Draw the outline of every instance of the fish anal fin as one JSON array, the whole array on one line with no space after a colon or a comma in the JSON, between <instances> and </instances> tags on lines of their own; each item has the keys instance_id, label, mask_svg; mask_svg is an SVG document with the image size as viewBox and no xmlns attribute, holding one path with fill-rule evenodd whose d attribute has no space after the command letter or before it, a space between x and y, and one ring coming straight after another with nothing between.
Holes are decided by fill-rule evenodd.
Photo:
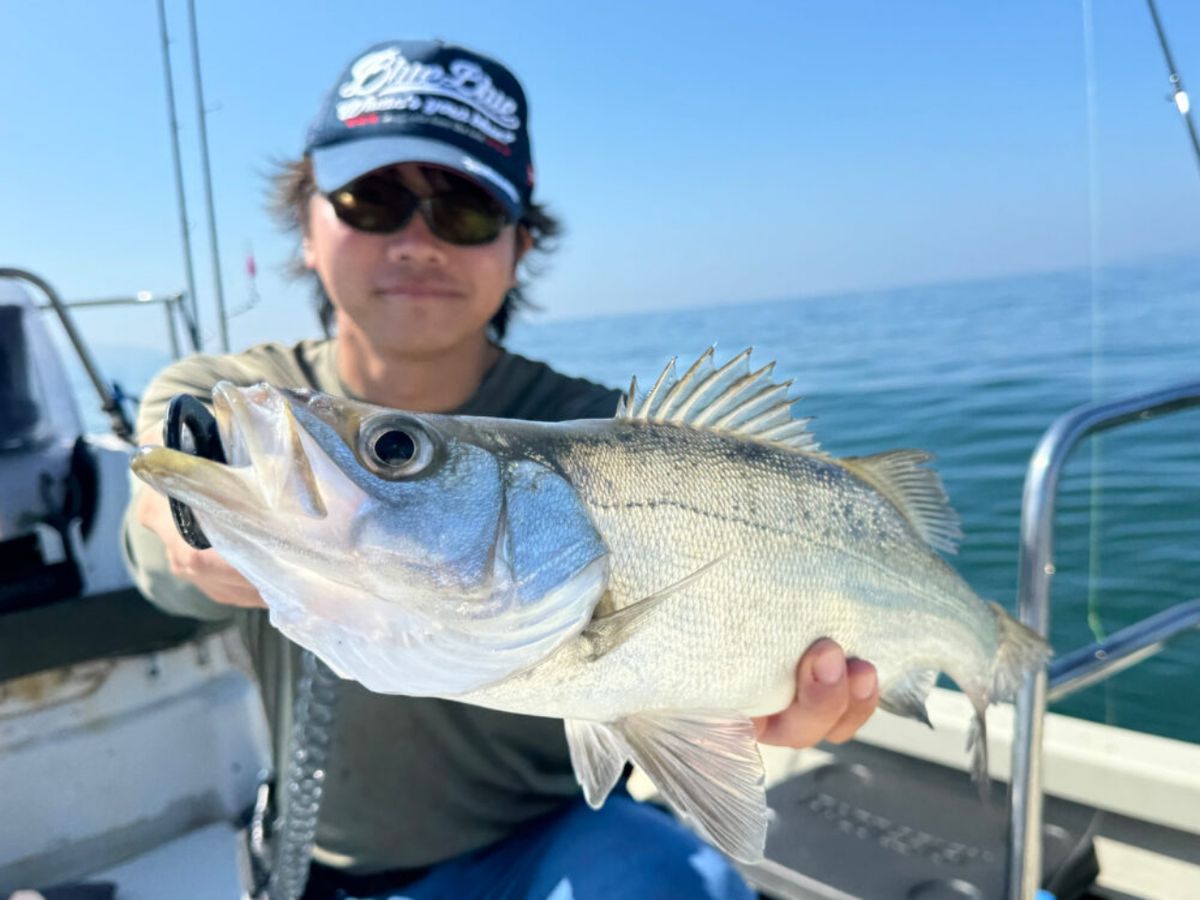
<instances>
[{"instance_id":1,"label":"fish anal fin","mask_svg":"<svg viewBox=\"0 0 1200 900\"><path fill-rule=\"evenodd\" d=\"M748 863L762 859L768 822L764 770L751 721L741 713L710 711L653 711L624 718L612 726L627 746L631 758L647 775L673 809L713 845L731 857Z\"/></svg>"},{"instance_id":2,"label":"fish anal fin","mask_svg":"<svg viewBox=\"0 0 1200 900\"><path fill-rule=\"evenodd\" d=\"M920 450L902 449L864 457L850 457L839 460L843 466L887 497L902 514L927 544L936 549L948 553L955 553L962 534L958 515L950 505L940 475L923 465L933 459L933 455Z\"/></svg>"},{"instance_id":3,"label":"fish anal fin","mask_svg":"<svg viewBox=\"0 0 1200 900\"><path fill-rule=\"evenodd\" d=\"M889 712L901 716L915 719L932 728L926 707L926 700L937 679L938 669L917 669L906 672L880 689L879 706Z\"/></svg>"},{"instance_id":4,"label":"fish anal fin","mask_svg":"<svg viewBox=\"0 0 1200 900\"><path fill-rule=\"evenodd\" d=\"M620 738L604 723L568 719L564 724L573 767L578 781L583 789L586 801L594 809L599 809L621 776L628 758L628 752Z\"/></svg>"}]
</instances>

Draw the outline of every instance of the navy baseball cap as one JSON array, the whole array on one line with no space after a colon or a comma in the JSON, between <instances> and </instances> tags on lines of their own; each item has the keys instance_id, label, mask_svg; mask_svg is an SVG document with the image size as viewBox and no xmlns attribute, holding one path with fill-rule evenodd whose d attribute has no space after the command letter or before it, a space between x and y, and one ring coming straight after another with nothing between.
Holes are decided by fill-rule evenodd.
<instances>
[{"instance_id":1,"label":"navy baseball cap","mask_svg":"<svg viewBox=\"0 0 1200 900\"><path fill-rule=\"evenodd\" d=\"M528 131L528 109L523 89L513 74L499 62L463 47L438 41L390 41L373 46L355 57L332 86L306 136L305 155L310 157L318 190L326 194L377 168L408 162L435 164L459 172L483 186L501 203L515 222L529 206L535 180Z\"/></svg>"}]
</instances>

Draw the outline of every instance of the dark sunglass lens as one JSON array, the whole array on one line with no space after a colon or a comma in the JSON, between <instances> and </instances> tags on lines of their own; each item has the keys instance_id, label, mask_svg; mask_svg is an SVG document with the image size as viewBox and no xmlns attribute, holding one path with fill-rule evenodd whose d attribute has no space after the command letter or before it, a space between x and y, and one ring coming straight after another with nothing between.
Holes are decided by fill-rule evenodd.
<instances>
[{"instance_id":1,"label":"dark sunglass lens","mask_svg":"<svg viewBox=\"0 0 1200 900\"><path fill-rule=\"evenodd\" d=\"M487 243L496 239L507 223L507 217L504 211L489 195L478 189L469 189L436 194L429 205L430 225L436 235L455 244L470 245Z\"/></svg>"},{"instance_id":2,"label":"dark sunglass lens","mask_svg":"<svg viewBox=\"0 0 1200 900\"><path fill-rule=\"evenodd\" d=\"M423 208L423 216L434 235L442 240L459 245L477 245L491 242L497 238L507 223L507 215L498 202L486 191L467 179L439 170L435 176L426 178L434 187L433 197L423 201L397 177L386 172L375 173L363 177L327 195L339 219L359 231L388 235L406 227L418 206Z\"/></svg>"},{"instance_id":3,"label":"dark sunglass lens","mask_svg":"<svg viewBox=\"0 0 1200 900\"><path fill-rule=\"evenodd\" d=\"M382 175L371 175L360 179L330 194L329 198L339 219L357 230L373 233L390 233L403 228L412 216L418 202L416 196L401 183Z\"/></svg>"}]
</instances>

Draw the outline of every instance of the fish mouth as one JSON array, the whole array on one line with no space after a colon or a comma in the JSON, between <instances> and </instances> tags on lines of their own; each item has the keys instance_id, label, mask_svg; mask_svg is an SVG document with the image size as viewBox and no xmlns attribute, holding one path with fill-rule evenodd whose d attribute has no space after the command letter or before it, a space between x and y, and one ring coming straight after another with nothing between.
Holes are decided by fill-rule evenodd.
<instances>
[{"instance_id":1,"label":"fish mouth","mask_svg":"<svg viewBox=\"0 0 1200 900\"><path fill-rule=\"evenodd\" d=\"M130 462L133 473L157 491L189 506L196 512L214 514L233 513L246 514L260 508L261 504L254 501L257 493L251 481L243 477L244 470L188 453L160 446L142 446Z\"/></svg>"},{"instance_id":2,"label":"fish mouth","mask_svg":"<svg viewBox=\"0 0 1200 900\"><path fill-rule=\"evenodd\" d=\"M255 520L264 519L267 512L300 514L313 519L326 516L325 504L309 458L310 449L293 414L288 396L265 382L244 388L222 381L212 389L213 411L227 464L163 447L142 447L131 463L133 472L157 490L192 507L195 512L215 514L232 513Z\"/></svg>"}]
</instances>

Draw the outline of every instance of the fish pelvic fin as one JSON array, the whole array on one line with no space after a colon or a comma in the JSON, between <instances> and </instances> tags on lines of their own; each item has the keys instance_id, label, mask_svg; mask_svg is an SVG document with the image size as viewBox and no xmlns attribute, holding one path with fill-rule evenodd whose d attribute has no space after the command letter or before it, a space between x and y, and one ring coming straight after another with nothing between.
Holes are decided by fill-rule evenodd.
<instances>
[{"instance_id":1,"label":"fish pelvic fin","mask_svg":"<svg viewBox=\"0 0 1200 900\"><path fill-rule=\"evenodd\" d=\"M629 717L614 724L630 751L630 758L644 771L676 812L691 825L700 835L729 856L748 863L762 860L768 822L765 792L765 775L751 720L737 712L691 712L657 711Z\"/></svg>"},{"instance_id":2,"label":"fish pelvic fin","mask_svg":"<svg viewBox=\"0 0 1200 900\"><path fill-rule=\"evenodd\" d=\"M621 738L605 724L587 721L569 719L564 723L572 763L577 780L583 789L586 801L591 808L599 809L619 779L629 758L629 752Z\"/></svg>"},{"instance_id":3,"label":"fish pelvic fin","mask_svg":"<svg viewBox=\"0 0 1200 900\"><path fill-rule=\"evenodd\" d=\"M905 673L880 690L879 706L888 712L905 717L916 719L931 728L933 727L926 708L926 700L937 679L938 669L917 669Z\"/></svg>"},{"instance_id":4,"label":"fish pelvic fin","mask_svg":"<svg viewBox=\"0 0 1200 900\"><path fill-rule=\"evenodd\" d=\"M793 417L792 408L798 399L788 397L791 381L776 381L773 377L774 362L752 372L748 361L752 351L748 348L718 367L713 364L714 348L710 347L679 377L676 373L676 360L672 359L647 393L640 394L636 378L632 380L627 394L619 405L616 418L711 430L799 451L816 453L820 447L806 427L810 419Z\"/></svg>"},{"instance_id":5,"label":"fish pelvic fin","mask_svg":"<svg viewBox=\"0 0 1200 900\"><path fill-rule=\"evenodd\" d=\"M958 515L950 505L940 475L923 465L933 459L933 454L918 450L902 449L864 457L850 457L840 460L842 465L884 495L904 516L925 542L935 549L951 554L955 553L962 534Z\"/></svg>"},{"instance_id":6,"label":"fish pelvic fin","mask_svg":"<svg viewBox=\"0 0 1200 900\"><path fill-rule=\"evenodd\" d=\"M632 761L644 771L674 811L710 843L729 856L748 863L762 860L768 822L764 770L752 722L739 712L714 712L654 711L629 716L610 724L569 721L565 727L577 778L590 805L598 807L619 778L626 761Z\"/></svg>"}]
</instances>

